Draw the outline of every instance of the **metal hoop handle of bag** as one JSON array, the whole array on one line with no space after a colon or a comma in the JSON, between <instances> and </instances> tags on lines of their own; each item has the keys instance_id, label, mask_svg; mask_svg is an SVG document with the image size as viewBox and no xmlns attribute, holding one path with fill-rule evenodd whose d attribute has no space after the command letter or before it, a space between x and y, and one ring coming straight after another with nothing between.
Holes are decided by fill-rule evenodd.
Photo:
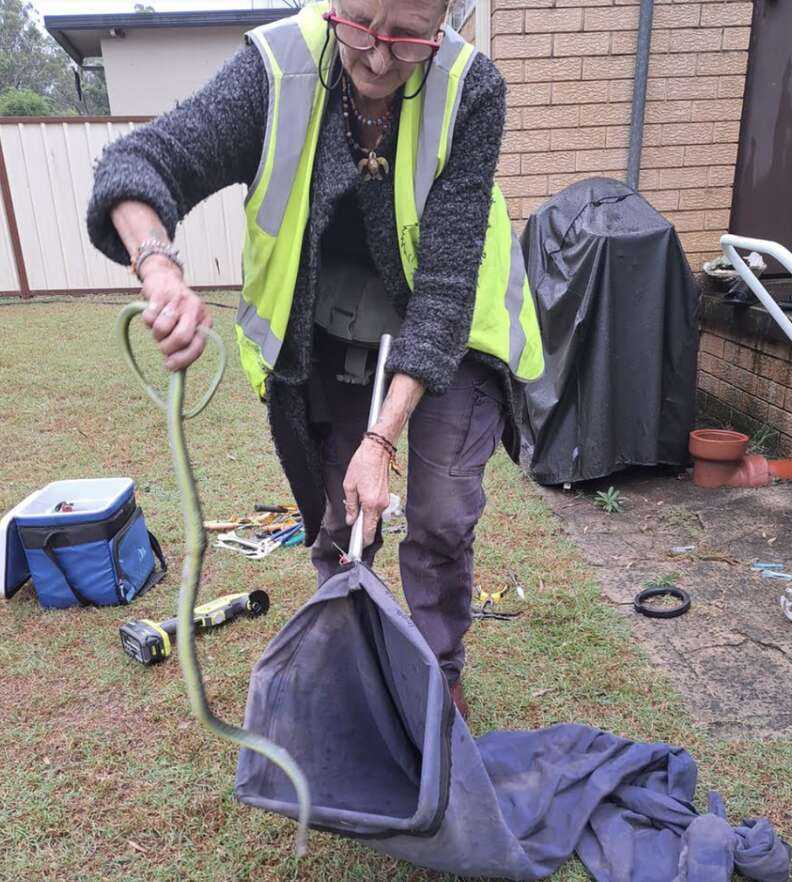
<instances>
[{"instance_id":1,"label":"metal hoop handle of bag","mask_svg":"<svg viewBox=\"0 0 792 882\"><path fill-rule=\"evenodd\" d=\"M377 364L373 384L372 397L367 426L367 430L371 431L379 418L385 395L385 387L386 375L385 366L390 353L393 336L385 334L381 337ZM353 561L361 561L363 549L363 514L362 507L352 529L348 554L348 558Z\"/></svg>"}]
</instances>

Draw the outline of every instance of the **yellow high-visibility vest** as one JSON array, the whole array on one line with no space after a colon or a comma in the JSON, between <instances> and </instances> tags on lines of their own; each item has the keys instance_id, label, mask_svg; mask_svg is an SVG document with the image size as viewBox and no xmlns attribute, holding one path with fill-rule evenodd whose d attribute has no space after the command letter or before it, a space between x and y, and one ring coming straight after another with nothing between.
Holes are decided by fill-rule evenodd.
<instances>
[{"instance_id":1,"label":"yellow high-visibility vest","mask_svg":"<svg viewBox=\"0 0 792 882\"><path fill-rule=\"evenodd\" d=\"M325 2L306 6L295 16L252 30L248 36L261 52L268 80L269 100L265 141L260 166L246 201L246 237L243 256L244 284L235 326L242 364L254 389L263 396L266 376L275 366L287 328L300 261L304 230L309 219L312 171L327 95L318 75L320 57L326 37L326 24L321 16L330 7ZM476 50L447 25L421 96L402 102L394 170L395 220L403 270L409 286L413 290L422 213L434 182L443 170L450 151L462 87ZM503 195L495 184L467 347L493 355L507 364L516 380L527 381L537 378L544 368L540 335L520 244L512 229ZM405 89L409 95L419 87L425 70L418 65Z\"/></svg>"}]
</instances>

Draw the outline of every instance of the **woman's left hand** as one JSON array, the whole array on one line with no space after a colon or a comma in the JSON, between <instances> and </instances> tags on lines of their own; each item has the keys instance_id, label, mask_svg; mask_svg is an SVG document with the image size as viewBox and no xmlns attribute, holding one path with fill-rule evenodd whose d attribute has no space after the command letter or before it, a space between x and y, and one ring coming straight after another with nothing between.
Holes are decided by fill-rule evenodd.
<instances>
[{"instance_id":1,"label":"woman's left hand","mask_svg":"<svg viewBox=\"0 0 792 882\"><path fill-rule=\"evenodd\" d=\"M365 438L351 459L343 484L343 488L345 496L346 522L348 526L352 526L357 518L359 510L363 509L363 544L365 548L374 541L377 525L381 515L389 505L389 481L390 457L383 447L369 439Z\"/></svg>"}]
</instances>

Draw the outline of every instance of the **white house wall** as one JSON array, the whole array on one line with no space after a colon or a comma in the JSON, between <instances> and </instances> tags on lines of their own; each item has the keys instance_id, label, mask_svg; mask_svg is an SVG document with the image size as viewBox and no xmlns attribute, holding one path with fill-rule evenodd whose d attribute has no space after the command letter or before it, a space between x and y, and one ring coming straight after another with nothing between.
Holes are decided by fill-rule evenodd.
<instances>
[{"instance_id":1,"label":"white house wall","mask_svg":"<svg viewBox=\"0 0 792 882\"><path fill-rule=\"evenodd\" d=\"M112 114L119 116L157 115L172 108L177 102L189 96L212 77L216 71L244 45L242 28L220 28L144 29L127 31L123 38L108 37L102 40L102 51Z\"/></svg>"},{"instance_id":2,"label":"white house wall","mask_svg":"<svg viewBox=\"0 0 792 882\"><path fill-rule=\"evenodd\" d=\"M128 270L108 260L89 243L85 219L92 186L94 164L107 144L132 130L137 124L110 120L106 122L0 122L0 138L8 171L12 200L30 287L32 292L57 291L98 291L110 289L134 289L139 286ZM188 282L194 286L229 287L241 284L240 260L244 233L243 187L235 186L215 195L196 207L177 231L176 241L185 258ZM0 223L0 291L18 290L6 222Z\"/></svg>"}]
</instances>

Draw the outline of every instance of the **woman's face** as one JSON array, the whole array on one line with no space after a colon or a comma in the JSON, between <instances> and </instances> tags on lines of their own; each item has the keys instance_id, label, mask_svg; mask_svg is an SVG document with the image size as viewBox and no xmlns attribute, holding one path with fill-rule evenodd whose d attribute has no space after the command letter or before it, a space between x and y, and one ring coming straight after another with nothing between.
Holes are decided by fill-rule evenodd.
<instances>
[{"instance_id":1,"label":"woman's face","mask_svg":"<svg viewBox=\"0 0 792 882\"><path fill-rule=\"evenodd\" d=\"M384 35L426 39L434 39L442 23L445 12L445 3L441 0L336 0L333 6L337 15ZM359 93L369 99L376 100L386 98L407 82L416 65L395 59L387 45L379 43L369 51L355 50L340 43L339 49L343 67Z\"/></svg>"}]
</instances>

